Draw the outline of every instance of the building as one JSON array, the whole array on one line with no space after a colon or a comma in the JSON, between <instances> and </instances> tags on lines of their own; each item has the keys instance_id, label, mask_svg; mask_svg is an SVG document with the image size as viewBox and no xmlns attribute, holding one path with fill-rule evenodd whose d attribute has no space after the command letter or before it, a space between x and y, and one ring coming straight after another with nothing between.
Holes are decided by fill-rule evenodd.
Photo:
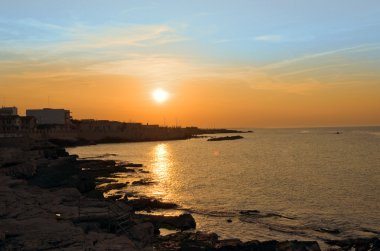
<instances>
[{"instance_id":1,"label":"building","mask_svg":"<svg viewBox=\"0 0 380 251\"><path fill-rule=\"evenodd\" d=\"M0 131L3 132L12 132L20 130L21 126L21 120L19 116L15 115L11 115L7 116L0 116Z\"/></svg>"},{"instance_id":2,"label":"building","mask_svg":"<svg viewBox=\"0 0 380 251\"><path fill-rule=\"evenodd\" d=\"M20 129L23 131L31 131L35 130L37 126L37 122L35 117L29 116L21 116L20 118L21 126L20 124Z\"/></svg>"},{"instance_id":3,"label":"building","mask_svg":"<svg viewBox=\"0 0 380 251\"><path fill-rule=\"evenodd\" d=\"M71 119L70 112L69 110L61 109L56 109L45 108L41 109L30 109L26 110L26 115L29 116L35 117L38 125L67 125L71 124Z\"/></svg>"},{"instance_id":4,"label":"building","mask_svg":"<svg viewBox=\"0 0 380 251\"><path fill-rule=\"evenodd\" d=\"M14 116L18 115L18 112L17 107L1 107L0 110L0 116Z\"/></svg>"}]
</instances>

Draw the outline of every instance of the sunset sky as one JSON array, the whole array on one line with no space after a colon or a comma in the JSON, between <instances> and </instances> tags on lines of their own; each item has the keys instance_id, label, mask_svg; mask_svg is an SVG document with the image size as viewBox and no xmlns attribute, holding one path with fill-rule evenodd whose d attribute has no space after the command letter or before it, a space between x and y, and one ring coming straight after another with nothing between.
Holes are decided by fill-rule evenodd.
<instances>
[{"instance_id":1,"label":"sunset sky","mask_svg":"<svg viewBox=\"0 0 380 251\"><path fill-rule=\"evenodd\" d=\"M173 125L209 127L284 127L380 125L380 0L322 0L316 1L294 0L175 1L79 0L72 1L42 0L2 0L0 10L0 105L17 106L21 114L25 114L25 109L46 107L71 109L73 118L87 118L104 119ZM156 102L152 97L152 93L158 87L170 94L166 102Z\"/></svg>"}]
</instances>

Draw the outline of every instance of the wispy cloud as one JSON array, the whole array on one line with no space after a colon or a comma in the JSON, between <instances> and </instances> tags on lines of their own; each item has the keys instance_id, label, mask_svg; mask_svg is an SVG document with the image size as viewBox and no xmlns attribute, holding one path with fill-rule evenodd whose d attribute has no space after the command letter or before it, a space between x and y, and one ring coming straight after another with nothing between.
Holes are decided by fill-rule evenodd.
<instances>
[{"instance_id":1,"label":"wispy cloud","mask_svg":"<svg viewBox=\"0 0 380 251\"><path fill-rule=\"evenodd\" d=\"M86 53L86 50L100 49L105 48L112 50L113 48L122 49L126 49L134 47L151 47L180 42L189 39L180 34L175 28L165 24L147 25L143 25L116 23L107 24L102 26L93 26L81 24L61 25L46 23L35 20L6 20L0 19L0 51L7 52L27 54L42 49L46 53L51 55L60 53L80 51Z\"/></svg>"},{"instance_id":2,"label":"wispy cloud","mask_svg":"<svg viewBox=\"0 0 380 251\"><path fill-rule=\"evenodd\" d=\"M366 45L362 45L356 46L343 48L334 50L330 50L316 53L308 54L298 57L281 61L279 62L274 63L261 67L261 69L266 70L270 70L282 68L287 66L306 61L307 60L311 60L324 57L342 53L355 53L368 51L379 50L380 48L380 44L364 44Z\"/></svg>"},{"instance_id":3,"label":"wispy cloud","mask_svg":"<svg viewBox=\"0 0 380 251\"><path fill-rule=\"evenodd\" d=\"M225 43L244 42L255 42L259 41L264 42L277 42L284 41L284 39L282 36L278 35L261 35L259 36L250 37L244 38L228 38L220 39L213 42L216 44Z\"/></svg>"},{"instance_id":4,"label":"wispy cloud","mask_svg":"<svg viewBox=\"0 0 380 251\"><path fill-rule=\"evenodd\" d=\"M279 35L263 35L259 36L256 36L254 39L254 40L259 41L274 42L278 42L283 40L283 37Z\"/></svg>"},{"instance_id":5,"label":"wispy cloud","mask_svg":"<svg viewBox=\"0 0 380 251\"><path fill-rule=\"evenodd\" d=\"M140 46L145 47L165 44L168 43L173 43L186 40L186 38L177 34L175 29L167 25L132 25L124 26L122 25L118 26L117 25L110 27L102 27L95 30L87 27L79 27L72 30L70 35L71 41L67 43L68 46L72 46L72 48L80 47L81 49L86 48L104 48L109 47L132 46Z\"/></svg>"},{"instance_id":6,"label":"wispy cloud","mask_svg":"<svg viewBox=\"0 0 380 251\"><path fill-rule=\"evenodd\" d=\"M247 40L249 39L239 39L235 38L237 39L220 39L213 42L215 44L229 43L234 42L238 42Z\"/></svg>"}]
</instances>

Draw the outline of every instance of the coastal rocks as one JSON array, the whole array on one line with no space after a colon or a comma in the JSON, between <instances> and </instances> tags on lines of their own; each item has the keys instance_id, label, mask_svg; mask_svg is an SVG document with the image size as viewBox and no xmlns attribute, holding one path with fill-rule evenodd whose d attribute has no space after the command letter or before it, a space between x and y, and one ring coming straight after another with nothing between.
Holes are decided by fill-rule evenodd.
<instances>
[{"instance_id":1,"label":"coastal rocks","mask_svg":"<svg viewBox=\"0 0 380 251\"><path fill-rule=\"evenodd\" d=\"M124 170L124 172L129 173L133 173L137 172L133 169L128 168Z\"/></svg>"},{"instance_id":2,"label":"coastal rocks","mask_svg":"<svg viewBox=\"0 0 380 251\"><path fill-rule=\"evenodd\" d=\"M355 239L337 240L332 240L326 241L326 243L332 246L337 246L340 248L338 249L333 249L336 250L342 250L346 251L354 249L359 251L360 250L379 251L380 249L380 242L379 238L359 238Z\"/></svg>"},{"instance_id":3,"label":"coastal rocks","mask_svg":"<svg viewBox=\"0 0 380 251\"><path fill-rule=\"evenodd\" d=\"M192 215L188 214L184 214L177 216L169 216L155 215L138 214L137 213L136 218L144 222L152 222L156 229L163 228L183 231L184 230L195 229L196 225L196 223Z\"/></svg>"},{"instance_id":4,"label":"coastal rocks","mask_svg":"<svg viewBox=\"0 0 380 251\"><path fill-rule=\"evenodd\" d=\"M78 180L72 181L75 183L75 187L82 193L88 193L95 190L96 185L95 181L87 176L83 175L80 175Z\"/></svg>"},{"instance_id":5,"label":"coastal rocks","mask_svg":"<svg viewBox=\"0 0 380 251\"><path fill-rule=\"evenodd\" d=\"M177 233L164 236L160 236L154 245L155 250L162 251L169 251L190 250L213 250L214 247L218 240L218 236L214 233L210 234L202 232L191 233L187 232L181 232Z\"/></svg>"},{"instance_id":6,"label":"coastal rocks","mask_svg":"<svg viewBox=\"0 0 380 251\"><path fill-rule=\"evenodd\" d=\"M123 251L127 250L128 251L152 251L152 248L150 246L144 247L138 243L134 242L124 235L118 235L103 233L91 232L84 236L84 241L83 246L76 250L96 250Z\"/></svg>"},{"instance_id":7,"label":"coastal rocks","mask_svg":"<svg viewBox=\"0 0 380 251\"><path fill-rule=\"evenodd\" d=\"M290 218L276 213L268 212L268 213L257 211L259 210L243 210L239 212L240 214L240 220L245 221L249 221L250 219L267 218L274 217L281 218L292 219Z\"/></svg>"},{"instance_id":8,"label":"coastal rocks","mask_svg":"<svg viewBox=\"0 0 380 251\"><path fill-rule=\"evenodd\" d=\"M32 250L59 249L71 247L72 248L76 247L80 248L83 242L83 232L78 228L73 227L71 223L63 222L57 223L54 219L45 217L41 216L19 221L17 220L8 220L2 222L2 226L6 232L6 237L4 242L5 250Z\"/></svg>"},{"instance_id":9,"label":"coastal rocks","mask_svg":"<svg viewBox=\"0 0 380 251\"><path fill-rule=\"evenodd\" d=\"M26 178L24 179L31 178L36 172L36 165L35 161L31 160L29 161L6 166L6 168L2 168L1 171L3 173L6 175L18 178Z\"/></svg>"},{"instance_id":10,"label":"coastal rocks","mask_svg":"<svg viewBox=\"0 0 380 251\"><path fill-rule=\"evenodd\" d=\"M139 242L143 245L141 246L146 246L151 243L154 237L154 226L153 224L149 222L144 222L146 223L142 223L134 225L130 228L128 230L128 234L130 237L130 238Z\"/></svg>"},{"instance_id":11,"label":"coastal rocks","mask_svg":"<svg viewBox=\"0 0 380 251\"><path fill-rule=\"evenodd\" d=\"M143 167L143 164L131 163L127 163L123 166L128 167Z\"/></svg>"},{"instance_id":12,"label":"coastal rocks","mask_svg":"<svg viewBox=\"0 0 380 251\"><path fill-rule=\"evenodd\" d=\"M327 233L336 235L341 233L341 230L334 228L328 228L322 227L314 230L319 232L326 233Z\"/></svg>"},{"instance_id":13,"label":"coastal rocks","mask_svg":"<svg viewBox=\"0 0 380 251\"><path fill-rule=\"evenodd\" d=\"M210 138L206 141L220 141L231 140L235 140L242 139L243 137L239 135L235 135L237 136L232 136L218 137Z\"/></svg>"},{"instance_id":14,"label":"coastal rocks","mask_svg":"<svg viewBox=\"0 0 380 251\"><path fill-rule=\"evenodd\" d=\"M126 204L127 205L133 208L133 210L138 211L145 210L164 209L174 209L178 207L178 205L174 203L162 202L156 199L150 198L145 198L143 197L141 198L129 200L125 202Z\"/></svg>"},{"instance_id":15,"label":"coastal rocks","mask_svg":"<svg viewBox=\"0 0 380 251\"><path fill-rule=\"evenodd\" d=\"M0 173L10 176L18 178L28 178L32 176L36 173L37 166L36 165L35 158L38 158L38 153L34 152L26 152L18 148L10 148L2 147L0 150Z\"/></svg>"},{"instance_id":16,"label":"coastal rocks","mask_svg":"<svg viewBox=\"0 0 380 251\"><path fill-rule=\"evenodd\" d=\"M137 186L150 185L155 183L149 179L139 179L141 180L133 181L132 184L133 186Z\"/></svg>"},{"instance_id":17,"label":"coastal rocks","mask_svg":"<svg viewBox=\"0 0 380 251\"><path fill-rule=\"evenodd\" d=\"M320 251L320 248L317 242L315 241L300 241L295 240L291 241L285 241L281 242L275 241L276 243L276 249L274 250L285 251L290 251L288 250L295 251ZM261 245L265 247L265 243L267 242L263 242ZM261 250L263 249L258 249Z\"/></svg>"},{"instance_id":18,"label":"coastal rocks","mask_svg":"<svg viewBox=\"0 0 380 251\"><path fill-rule=\"evenodd\" d=\"M158 242L153 246L159 251L195 250L222 251L320 251L320 248L317 242L313 241L285 241L281 242L277 241L263 241L265 242L255 241L243 242L238 239L233 239L219 240L217 234L210 234L201 232L191 233L182 232L160 237Z\"/></svg>"},{"instance_id":19,"label":"coastal rocks","mask_svg":"<svg viewBox=\"0 0 380 251\"><path fill-rule=\"evenodd\" d=\"M111 183L115 181L115 179L111 178L97 178L96 181L100 183Z\"/></svg>"},{"instance_id":20,"label":"coastal rocks","mask_svg":"<svg viewBox=\"0 0 380 251\"><path fill-rule=\"evenodd\" d=\"M125 182L127 183L110 183L99 187L100 190L103 191L107 191L112 190L125 188L129 183L130 182Z\"/></svg>"}]
</instances>

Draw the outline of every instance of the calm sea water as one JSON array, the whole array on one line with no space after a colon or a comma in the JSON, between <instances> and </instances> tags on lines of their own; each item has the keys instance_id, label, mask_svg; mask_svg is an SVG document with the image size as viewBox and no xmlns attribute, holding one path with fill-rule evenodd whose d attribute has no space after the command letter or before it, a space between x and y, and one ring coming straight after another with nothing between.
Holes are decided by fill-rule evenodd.
<instances>
[{"instance_id":1,"label":"calm sea water","mask_svg":"<svg viewBox=\"0 0 380 251\"><path fill-rule=\"evenodd\" d=\"M315 240L334 239L363 236L380 236L380 127L366 128L279 129L260 129L248 134L243 134L244 139L233 141L208 142L205 138L177 141L116 144L109 144L72 148L67 150L72 154L77 154L81 157L93 157L105 154L115 154L115 156L104 156L103 158L144 164L150 173L138 175L142 178L150 178L158 183L149 186L129 187L116 192L132 191L177 203L184 209L191 212L196 219L198 229L217 233L224 238L240 238L244 240L292 239ZM119 176L119 180L124 181L132 178L125 174ZM244 214L240 214L241 210L259 210ZM336 134L337 130L343 133Z\"/></svg>"}]
</instances>

